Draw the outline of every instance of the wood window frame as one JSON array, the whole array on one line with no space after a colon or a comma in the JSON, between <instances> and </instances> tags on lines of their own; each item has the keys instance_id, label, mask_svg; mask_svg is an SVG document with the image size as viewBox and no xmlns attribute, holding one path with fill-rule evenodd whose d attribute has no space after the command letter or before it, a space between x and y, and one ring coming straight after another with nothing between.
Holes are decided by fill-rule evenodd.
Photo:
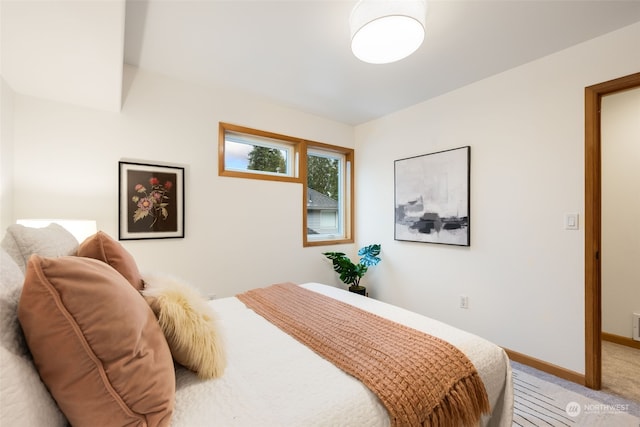
<instances>
[{"instance_id":1,"label":"wood window frame","mask_svg":"<svg viewBox=\"0 0 640 427\"><path fill-rule=\"evenodd\" d=\"M354 181L354 157L355 152L353 149L261 130L223 122L219 122L218 154L218 176L285 182L298 183L303 186L302 208L303 215L302 228L303 247L334 245L335 244L354 243L354 220L355 216L354 207L355 186ZM342 217L343 231L341 237L326 239L309 239L307 229L308 220L307 215L307 154L309 149L331 153L336 153L345 157L345 175L342 186L342 194L345 199L339 212ZM226 142L226 131L281 141L292 146L294 154L294 175L290 176L242 171L234 169L227 169L225 164Z\"/></svg>"}]
</instances>

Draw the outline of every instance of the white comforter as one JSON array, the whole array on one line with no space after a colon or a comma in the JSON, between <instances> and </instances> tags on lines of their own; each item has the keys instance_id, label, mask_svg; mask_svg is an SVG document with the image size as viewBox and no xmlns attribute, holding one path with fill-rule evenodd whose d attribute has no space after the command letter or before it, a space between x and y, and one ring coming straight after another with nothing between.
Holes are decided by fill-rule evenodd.
<instances>
[{"instance_id":1,"label":"white comforter","mask_svg":"<svg viewBox=\"0 0 640 427\"><path fill-rule=\"evenodd\" d=\"M357 380L342 371L249 309L234 297L210 301L217 315L227 354L228 366L223 377L219 379L204 381L185 369L179 368L177 374L176 406L172 425L178 427L220 426L273 427L351 426L358 427L390 426L387 412L376 396ZM332 287L315 283L309 283L302 286L446 340L464 352L474 364L484 383L493 411L491 417L483 418L483 426L512 426L513 394L510 364L503 349L479 337L409 311Z\"/></svg>"}]
</instances>

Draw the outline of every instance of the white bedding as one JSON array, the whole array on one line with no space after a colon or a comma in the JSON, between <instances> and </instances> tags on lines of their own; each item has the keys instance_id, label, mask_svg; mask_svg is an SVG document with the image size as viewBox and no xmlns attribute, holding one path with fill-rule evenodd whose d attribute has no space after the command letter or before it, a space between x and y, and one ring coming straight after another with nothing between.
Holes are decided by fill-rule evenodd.
<instances>
[{"instance_id":1,"label":"white bedding","mask_svg":"<svg viewBox=\"0 0 640 427\"><path fill-rule=\"evenodd\" d=\"M176 407L171 426L182 427L216 426L277 427L349 426L390 426L387 412L375 395L357 380L342 371L249 309L235 297L210 301L217 315L227 354L228 366L222 379L203 381L185 369L179 368L177 374ZM491 417L483 417L483 426L512 426L513 394L510 365L507 356L501 348L479 337L398 307L318 283L309 283L302 286L446 340L464 352L476 367L484 383L493 411Z\"/></svg>"}]
</instances>

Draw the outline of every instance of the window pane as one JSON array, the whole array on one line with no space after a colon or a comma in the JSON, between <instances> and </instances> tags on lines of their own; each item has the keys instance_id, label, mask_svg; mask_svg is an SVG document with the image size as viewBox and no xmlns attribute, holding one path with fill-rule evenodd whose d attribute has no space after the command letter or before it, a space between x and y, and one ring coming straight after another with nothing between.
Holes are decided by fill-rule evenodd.
<instances>
[{"instance_id":1,"label":"window pane","mask_svg":"<svg viewBox=\"0 0 640 427\"><path fill-rule=\"evenodd\" d=\"M244 171L248 171L256 173L264 173L291 176L292 164L292 148L288 146L267 140L266 138L261 140L244 138L240 135L232 132L227 132L225 136L225 169L229 170Z\"/></svg>"},{"instance_id":2,"label":"window pane","mask_svg":"<svg viewBox=\"0 0 640 427\"><path fill-rule=\"evenodd\" d=\"M227 169L242 170L247 170L249 161L249 153L252 149L252 145L227 140L225 147L225 166Z\"/></svg>"},{"instance_id":3,"label":"window pane","mask_svg":"<svg viewBox=\"0 0 640 427\"><path fill-rule=\"evenodd\" d=\"M344 162L343 156L339 154L322 153L314 150L309 152L307 159L307 233L309 239L325 239L329 237L339 237L343 236L342 225L343 212L342 181L342 170Z\"/></svg>"}]
</instances>

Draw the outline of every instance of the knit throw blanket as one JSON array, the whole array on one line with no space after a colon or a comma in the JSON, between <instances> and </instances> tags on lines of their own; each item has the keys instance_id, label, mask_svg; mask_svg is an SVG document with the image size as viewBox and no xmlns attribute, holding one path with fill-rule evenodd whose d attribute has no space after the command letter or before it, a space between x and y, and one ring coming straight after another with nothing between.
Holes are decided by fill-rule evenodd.
<instances>
[{"instance_id":1,"label":"knit throw blanket","mask_svg":"<svg viewBox=\"0 0 640 427\"><path fill-rule=\"evenodd\" d=\"M460 350L443 340L397 323L345 303L290 283L284 283L252 290L236 296L248 307L347 373L357 378L376 394L388 411L392 426L477 426L482 414L491 411L484 385L473 364Z\"/></svg>"}]
</instances>

